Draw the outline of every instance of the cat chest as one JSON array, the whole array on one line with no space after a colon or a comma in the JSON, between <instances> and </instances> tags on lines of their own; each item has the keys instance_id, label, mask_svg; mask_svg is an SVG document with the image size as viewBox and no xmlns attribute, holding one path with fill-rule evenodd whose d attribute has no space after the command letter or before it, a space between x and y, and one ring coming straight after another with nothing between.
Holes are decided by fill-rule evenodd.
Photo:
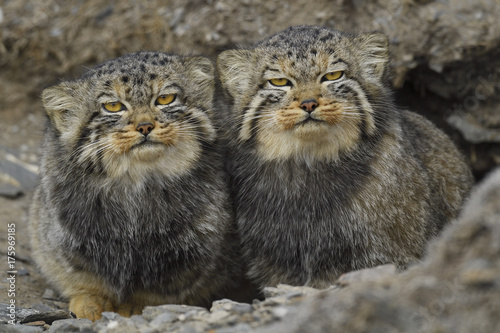
<instances>
[{"instance_id":1,"label":"cat chest","mask_svg":"<svg viewBox=\"0 0 500 333\"><path fill-rule=\"evenodd\" d=\"M147 202L136 200L119 204L110 200L104 203L102 197L84 201L75 199L71 204L60 206L59 221L67 236L64 247L78 259L78 264L104 278L120 290L125 290L137 285L147 289L169 284L164 281L174 275L185 270L201 257L196 239L194 222L199 212L194 208L178 206L166 201L154 202L156 209L149 209Z\"/></svg>"}]
</instances>

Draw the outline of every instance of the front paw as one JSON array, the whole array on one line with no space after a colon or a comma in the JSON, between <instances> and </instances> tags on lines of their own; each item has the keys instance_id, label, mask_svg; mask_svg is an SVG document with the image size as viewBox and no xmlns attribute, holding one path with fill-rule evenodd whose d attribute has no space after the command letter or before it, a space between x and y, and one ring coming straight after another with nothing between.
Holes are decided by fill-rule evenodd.
<instances>
[{"instance_id":1,"label":"front paw","mask_svg":"<svg viewBox=\"0 0 500 333\"><path fill-rule=\"evenodd\" d=\"M110 312L115 311L115 307L113 303L109 298L101 296L95 295L88 294L84 295L79 295L71 297L69 305L69 310L73 312L78 318L84 318L89 319L93 321L100 319L102 315L102 312Z\"/></svg>"},{"instance_id":2,"label":"front paw","mask_svg":"<svg viewBox=\"0 0 500 333\"><path fill-rule=\"evenodd\" d=\"M140 304L135 304L131 302L125 302L127 303L123 303L118 306L116 311L122 316L125 317L130 317L133 315L138 315L142 314L142 311L144 307L144 305Z\"/></svg>"}]
</instances>

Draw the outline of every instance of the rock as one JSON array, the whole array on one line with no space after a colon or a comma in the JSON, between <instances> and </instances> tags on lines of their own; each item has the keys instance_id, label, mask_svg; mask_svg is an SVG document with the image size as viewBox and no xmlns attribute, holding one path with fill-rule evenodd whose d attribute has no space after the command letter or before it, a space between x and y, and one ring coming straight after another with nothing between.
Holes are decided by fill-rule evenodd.
<instances>
[{"instance_id":1,"label":"rock","mask_svg":"<svg viewBox=\"0 0 500 333\"><path fill-rule=\"evenodd\" d=\"M55 309L45 304L40 303L36 303L31 306L31 309L36 311L39 312L50 312L55 311Z\"/></svg>"},{"instance_id":2,"label":"rock","mask_svg":"<svg viewBox=\"0 0 500 333\"><path fill-rule=\"evenodd\" d=\"M208 309L201 307L190 306L184 305L166 304L168 305L154 306L148 306L144 309L142 314L145 319L149 321L153 320L159 315L166 313L172 314L173 316L177 317L180 315L188 316L193 315L199 315L204 313L208 313Z\"/></svg>"},{"instance_id":3,"label":"rock","mask_svg":"<svg viewBox=\"0 0 500 333\"><path fill-rule=\"evenodd\" d=\"M314 288L301 286L293 286L281 284L276 287L265 287L263 292L266 299L278 297L283 297L287 299L290 299L308 294L314 294L318 292L318 290Z\"/></svg>"},{"instance_id":4,"label":"rock","mask_svg":"<svg viewBox=\"0 0 500 333\"><path fill-rule=\"evenodd\" d=\"M396 266L392 264L383 265L371 268L364 269L347 273L340 276L336 282L338 284L342 286L346 286L358 283L373 281L395 275L397 270Z\"/></svg>"},{"instance_id":5,"label":"rock","mask_svg":"<svg viewBox=\"0 0 500 333\"><path fill-rule=\"evenodd\" d=\"M68 319L74 318L69 311L57 310L56 311L37 313L28 315L23 318L20 318L20 323L23 324L40 321L42 321L49 325L53 323L53 322L57 320Z\"/></svg>"},{"instance_id":6,"label":"rock","mask_svg":"<svg viewBox=\"0 0 500 333\"><path fill-rule=\"evenodd\" d=\"M158 327L160 327L173 322L177 320L177 316L172 313L168 312L167 312L160 314L153 319L150 323L150 324L153 328Z\"/></svg>"},{"instance_id":7,"label":"rock","mask_svg":"<svg viewBox=\"0 0 500 333\"><path fill-rule=\"evenodd\" d=\"M139 328L143 324L139 324L137 327L138 322L133 320L130 318L125 318L115 313L107 313L105 312L100 320L96 321L92 328L95 332L131 333L140 332Z\"/></svg>"},{"instance_id":8,"label":"rock","mask_svg":"<svg viewBox=\"0 0 500 333\"><path fill-rule=\"evenodd\" d=\"M225 299L213 302L212 306L210 310L212 312L218 311L219 310L223 310L233 314L241 314L245 313L250 312L252 311L252 307L250 304L244 303L235 302L231 300Z\"/></svg>"},{"instance_id":9,"label":"rock","mask_svg":"<svg viewBox=\"0 0 500 333\"><path fill-rule=\"evenodd\" d=\"M14 325L0 324L0 332L11 333L35 333L42 332L45 330L41 327L30 326L22 325Z\"/></svg>"},{"instance_id":10,"label":"rock","mask_svg":"<svg viewBox=\"0 0 500 333\"><path fill-rule=\"evenodd\" d=\"M91 328L92 324L92 321L85 319L66 319L62 320L54 321L48 331L49 333L56 332L92 332Z\"/></svg>"},{"instance_id":11,"label":"rock","mask_svg":"<svg viewBox=\"0 0 500 333\"><path fill-rule=\"evenodd\" d=\"M474 112L462 112L458 111L453 113L447 117L446 121L451 125L461 132L465 139L472 143L495 142L500 142L500 126L496 125L489 128L485 121L480 118L486 118L490 115L482 109L478 109ZM500 113L500 104L496 106L495 112ZM492 115L492 117L498 118L498 115Z\"/></svg>"},{"instance_id":12,"label":"rock","mask_svg":"<svg viewBox=\"0 0 500 333\"><path fill-rule=\"evenodd\" d=\"M4 323L6 323L12 320L16 322L30 315L36 314L37 312L35 310L31 309L22 308L15 306L15 307L10 304L2 303L0 303L0 320ZM11 313L11 312L14 307L15 308L14 313L15 314Z\"/></svg>"},{"instance_id":13,"label":"rock","mask_svg":"<svg viewBox=\"0 0 500 333\"><path fill-rule=\"evenodd\" d=\"M52 289L46 288L48 289L45 289L44 293L42 296L42 298L50 300L54 300L56 301L60 300L60 298L57 292Z\"/></svg>"},{"instance_id":14,"label":"rock","mask_svg":"<svg viewBox=\"0 0 500 333\"><path fill-rule=\"evenodd\" d=\"M0 195L12 198L14 198L22 194L26 191L31 190L38 184L39 179L37 166L25 163L18 158L14 152L4 147L0 147Z\"/></svg>"}]
</instances>

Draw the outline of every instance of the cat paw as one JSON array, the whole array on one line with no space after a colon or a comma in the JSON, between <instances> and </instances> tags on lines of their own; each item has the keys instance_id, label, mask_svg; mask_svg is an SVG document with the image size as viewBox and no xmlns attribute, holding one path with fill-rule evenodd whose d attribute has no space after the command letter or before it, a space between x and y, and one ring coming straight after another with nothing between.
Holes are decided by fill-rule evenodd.
<instances>
[{"instance_id":1,"label":"cat paw","mask_svg":"<svg viewBox=\"0 0 500 333\"><path fill-rule=\"evenodd\" d=\"M100 319L102 315L102 312L115 311L115 307L110 299L102 296L92 295L80 295L71 297L69 306L69 310L73 312L78 318L84 318L89 319L93 321Z\"/></svg>"},{"instance_id":2,"label":"cat paw","mask_svg":"<svg viewBox=\"0 0 500 333\"><path fill-rule=\"evenodd\" d=\"M144 306L128 302L127 303L123 303L118 306L117 310L118 314L119 314L124 317L130 317L133 315L138 315L142 314L142 311Z\"/></svg>"}]
</instances>

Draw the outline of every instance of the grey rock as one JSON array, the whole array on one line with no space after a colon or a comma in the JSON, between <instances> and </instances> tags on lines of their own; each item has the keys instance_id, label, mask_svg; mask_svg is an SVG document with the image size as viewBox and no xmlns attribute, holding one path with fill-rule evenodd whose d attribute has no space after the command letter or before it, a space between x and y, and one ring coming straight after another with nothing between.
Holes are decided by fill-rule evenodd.
<instances>
[{"instance_id":1,"label":"grey rock","mask_svg":"<svg viewBox=\"0 0 500 333\"><path fill-rule=\"evenodd\" d=\"M97 332L104 332L127 333L132 333L139 332L138 326L140 327L143 325L136 320L128 318L123 317L116 313L110 312L102 312L102 318L95 322L91 329Z\"/></svg>"},{"instance_id":2,"label":"grey rock","mask_svg":"<svg viewBox=\"0 0 500 333\"><path fill-rule=\"evenodd\" d=\"M342 286L346 286L351 285L356 283L360 283L378 280L393 276L396 274L397 270L396 266L392 264L388 264L386 265L381 265L376 267L359 270L346 273L340 276L336 282L338 284Z\"/></svg>"},{"instance_id":3,"label":"grey rock","mask_svg":"<svg viewBox=\"0 0 500 333\"><path fill-rule=\"evenodd\" d=\"M91 329L92 325L92 321L85 319L66 319L54 321L48 331L49 333L56 332L85 332L89 333L94 331Z\"/></svg>"},{"instance_id":4,"label":"grey rock","mask_svg":"<svg viewBox=\"0 0 500 333\"><path fill-rule=\"evenodd\" d=\"M11 333L32 333L43 332L44 330L43 328L39 327L30 326L22 325L18 325L0 324L0 332Z\"/></svg>"},{"instance_id":5,"label":"grey rock","mask_svg":"<svg viewBox=\"0 0 500 333\"><path fill-rule=\"evenodd\" d=\"M31 309L36 311L39 312L49 312L54 311L56 310L52 307L47 305L47 304L38 303L31 305Z\"/></svg>"},{"instance_id":6,"label":"grey rock","mask_svg":"<svg viewBox=\"0 0 500 333\"><path fill-rule=\"evenodd\" d=\"M218 311L219 310L223 310L233 314L240 314L250 312L252 311L252 307L250 304L246 303L241 303L237 302L227 299L221 299L223 300L214 301L210 310L212 312Z\"/></svg>"},{"instance_id":7,"label":"grey rock","mask_svg":"<svg viewBox=\"0 0 500 333\"><path fill-rule=\"evenodd\" d=\"M186 316L187 315L191 315L204 313L208 313L208 309L201 307L190 306L184 305L166 304L168 305L154 306L147 306L143 311L143 316L147 321L151 321L159 315L161 315L165 313L169 313L176 316L182 315Z\"/></svg>"},{"instance_id":8,"label":"grey rock","mask_svg":"<svg viewBox=\"0 0 500 333\"><path fill-rule=\"evenodd\" d=\"M37 166L25 163L19 159L16 153L4 147L0 147L0 195L12 198L14 198L22 194L26 191L31 190L38 184L39 179Z\"/></svg>"},{"instance_id":9,"label":"grey rock","mask_svg":"<svg viewBox=\"0 0 500 333\"><path fill-rule=\"evenodd\" d=\"M20 323L23 324L39 321L43 321L47 324L52 324L52 323L57 320L68 319L74 318L73 317L69 311L58 310L54 311L46 312L31 314L26 316L22 318L20 318Z\"/></svg>"},{"instance_id":10,"label":"grey rock","mask_svg":"<svg viewBox=\"0 0 500 333\"><path fill-rule=\"evenodd\" d=\"M56 300L56 301L60 300L60 298L56 291L55 291L52 289L46 288L48 289L45 289L44 293L42 296L42 298L50 300Z\"/></svg>"},{"instance_id":11,"label":"grey rock","mask_svg":"<svg viewBox=\"0 0 500 333\"><path fill-rule=\"evenodd\" d=\"M500 142L500 127L499 125L489 128L481 118L485 118L489 116L483 109L479 109L474 112L468 112L458 111L453 113L446 118L447 122L461 132L465 139L472 143L495 142ZM500 118L500 102L497 106L495 118Z\"/></svg>"},{"instance_id":12,"label":"grey rock","mask_svg":"<svg viewBox=\"0 0 500 333\"><path fill-rule=\"evenodd\" d=\"M169 312L165 312L165 313L160 314L153 319L149 324L152 327L158 327L165 326L165 324L169 324L177 320L177 315L174 314Z\"/></svg>"},{"instance_id":13,"label":"grey rock","mask_svg":"<svg viewBox=\"0 0 500 333\"><path fill-rule=\"evenodd\" d=\"M8 322L12 320L16 320L14 321L17 322L30 315L36 314L38 312L32 309L21 308L11 304L11 303L8 304L4 303L0 303L0 320L3 322ZM10 312L14 309L14 313Z\"/></svg>"},{"instance_id":14,"label":"grey rock","mask_svg":"<svg viewBox=\"0 0 500 333\"><path fill-rule=\"evenodd\" d=\"M279 296L289 299L302 296L308 294L314 294L318 292L318 289L302 286L293 286L281 284L276 287L265 287L263 291L265 298L267 299Z\"/></svg>"}]
</instances>

